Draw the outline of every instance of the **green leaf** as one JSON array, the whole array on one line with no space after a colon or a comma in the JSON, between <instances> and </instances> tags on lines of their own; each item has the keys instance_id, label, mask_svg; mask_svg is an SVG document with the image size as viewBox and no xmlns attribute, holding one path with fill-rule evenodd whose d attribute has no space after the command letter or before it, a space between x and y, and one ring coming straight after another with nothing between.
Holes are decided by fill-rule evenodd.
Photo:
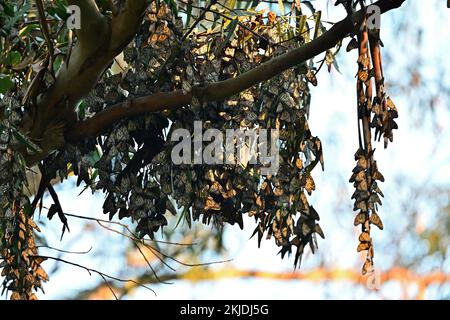
<instances>
[{"instance_id":1,"label":"green leaf","mask_svg":"<svg viewBox=\"0 0 450 320\"><path fill-rule=\"evenodd\" d=\"M219 52L223 50L230 41L233 35L238 24L238 19L236 18L234 19L233 19L229 25L228 30L227 36L226 36L225 40L220 47Z\"/></svg>"},{"instance_id":2,"label":"green leaf","mask_svg":"<svg viewBox=\"0 0 450 320\"><path fill-rule=\"evenodd\" d=\"M1 122L0 123L0 133L2 133L6 131L7 130L9 129Z\"/></svg>"},{"instance_id":3,"label":"green leaf","mask_svg":"<svg viewBox=\"0 0 450 320\"><path fill-rule=\"evenodd\" d=\"M253 0L251 3L250 7L248 8L256 8L259 4L259 0Z\"/></svg>"},{"instance_id":4,"label":"green leaf","mask_svg":"<svg viewBox=\"0 0 450 320\"><path fill-rule=\"evenodd\" d=\"M280 12L280 13L283 17L285 14L285 10L283 0L278 0L278 4Z\"/></svg>"},{"instance_id":5,"label":"green leaf","mask_svg":"<svg viewBox=\"0 0 450 320\"><path fill-rule=\"evenodd\" d=\"M178 13L177 4L175 0L164 0L164 1L170 8L172 12L175 16L178 16Z\"/></svg>"},{"instance_id":6,"label":"green leaf","mask_svg":"<svg viewBox=\"0 0 450 320\"><path fill-rule=\"evenodd\" d=\"M5 93L14 86L14 82L7 76L3 74L0 74L0 94L4 94Z\"/></svg>"},{"instance_id":7,"label":"green leaf","mask_svg":"<svg viewBox=\"0 0 450 320\"><path fill-rule=\"evenodd\" d=\"M230 9L230 11L234 9L236 5L237 1L238 0L228 0L226 3L227 10L226 11L227 13Z\"/></svg>"},{"instance_id":8,"label":"green leaf","mask_svg":"<svg viewBox=\"0 0 450 320\"><path fill-rule=\"evenodd\" d=\"M19 142L20 143L33 151L33 152L38 153L42 152L42 151L39 146L38 146L32 142L24 135L19 131L17 129L13 128L12 133L14 136Z\"/></svg>"},{"instance_id":9,"label":"green leaf","mask_svg":"<svg viewBox=\"0 0 450 320\"><path fill-rule=\"evenodd\" d=\"M315 25L314 38L312 39L316 39L319 35L319 31L323 31L321 29L321 11L317 11L314 15L315 19Z\"/></svg>"},{"instance_id":10,"label":"green leaf","mask_svg":"<svg viewBox=\"0 0 450 320\"><path fill-rule=\"evenodd\" d=\"M10 14L7 13L9 15L12 17L6 22L2 29L9 30L15 25L20 18L27 14L31 7L31 3L25 3L21 8L19 11L15 12L13 7L8 8L8 11L11 10ZM6 13L6 9L5 8L5 13Z\"/></svg>"},{"instance_id":11,"label":"green leaf","mask_svg":"<svg viewBox=\"0 0 450 320\"><path fill-rule=\"evenodd\" d=\"M7 3L2 3L2 6L3 4L5 14L11 17L14 17L14 8L11 4Z\"/></svg>"},{"instance_id":12,"label":"green leaf","mask_svg":"<svg viewBox=\"0 0 450 320\"><path fill-rule=\"evenodd\" d=\"M93 167L94 167L99 160L100 160L101 156L98 150L97 149L93 151L92 151L86 155L87 161L88 159L88 164Z\"/></svg>"},{"instance_id":13,"label":"green leaf","mask_svg":"<svg viewBox=\"0 0 450 320\"><path fill-rule=\"evenodd\" d=\"M67 12L65 4L61 1L57 1L56 6L50 7L48 7L46 11L47 11L48 14L57 19L66 20L68 19L70 15Z\"/></svg>"},{"instance_id":14,"label":"green leaf","mask_svg":"<svg viewBox=\"0 0 450 320\"><path fill-rule=\"evenodd\" d=\"M12 66L17 64L20 63L21 59L21 54L19 52L15 51L10 51L7 58L7 63Z\"/></svg>"},{"instance_id":15,"label":"green leaf","mask_svg":"<svg viewBox=\"0 0 450 320\"><path fill-rule=\"evenodd\" d=\"M26 26L20 30L19 35L22 36L26 36L30 31L34 30L38 30L40 28L39 25L40 24L30 24Z\"/></svg>"},{"instance_id":16,"label":"green leaf","mask_svg":"<svg viewBox=\"0 0 450 320\"><path fill-rule=\"evenodd\" d=\"M190 4L187 5L187 9L186 16L187 14L186 26L190 26L189 25L191 19L192 13L192 5Z\"/></svg>"},{"instance_id":17,"label":"green leaf","mask_svg":"<svg viewBox=\"0 0 450 320\"><path fill-rule=\"evenodd\" d=\"M78 109L78 114L80 119L84 119L86 115L86 113L87 105L85 101L83 101L79 104Z\"/></svg>"}]
</instances>

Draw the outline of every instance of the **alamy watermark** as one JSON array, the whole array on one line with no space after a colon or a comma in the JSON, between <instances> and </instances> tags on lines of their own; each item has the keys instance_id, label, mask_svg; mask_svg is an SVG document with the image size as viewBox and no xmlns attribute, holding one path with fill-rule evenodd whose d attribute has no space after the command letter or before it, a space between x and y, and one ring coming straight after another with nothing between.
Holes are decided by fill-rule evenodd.
<instances>
[{"instance_id":1,"label":"alamy watermark","mask_svg":"<svg viewBox=\"0 0 450 320\"><path fill-rule=\"evenodd\" d=\"M174 130L171 137L171 142L179 141L173 148L171 154L172 161L175 165L188 164L229 165L261 165L261 175L274 175L278 172L279 166L279 129L252 129L248 128L230 129L226 129L225 135L219 129L208 129L203 133L203 121L194 121L194 131L192 135L187 129L180 128ZM204 147L204 142L211 142Z\"/></svg>"},{"instance_id":2,"label":"alamy watermark","mask_svg":"<svg viewBox=\"0 0 450 320\"><path fill-rule=\"evenodd\" d=\"M366 282L366 287L370 290L372 290L377 291L381 289L381 273L380 271L375 269L367 275Z\"/></svg>"},{"instance_id":3,"label":"alamy watermark","mask_svg":"<svg viewBox=\"0 0 450 320\"><path fill-rule=\"evenodd\" d=\"M369 29L380 29L381 25L381 8L376 5L370 5L366 8L367 16L367 25ZM81 8L76 5L71 5L66 7L66 12L70 15L67 21L67 27L71 30L77 29L77 30L81 29ZM450 0L448 0L448 1L450 5Z\"/></svg>"},{"instance_id":4,"label":"alamy watermark","mask_svg":"<svg viewBox=\"0 0 450 320\"><path fill-rule=\"evenodd\" d=\"M367 16L367 26L369 30L378 29L378 31L381 27L381 9L379 6L375 5L369 5L366 10Z\"/></svg>"},{"instance_id":5,"label":"alamy watermark","mask_svg":"<svg viewBox=\"0 0 450 320\"><path fill-rule=\"evenodd\" d=\"M75 5L71 5L66 7L66 12L70 15L66 22L68 29L72 30L77 29L77 30L81 29L81 10L79 6Z\"/></svg>"}]
</instances>

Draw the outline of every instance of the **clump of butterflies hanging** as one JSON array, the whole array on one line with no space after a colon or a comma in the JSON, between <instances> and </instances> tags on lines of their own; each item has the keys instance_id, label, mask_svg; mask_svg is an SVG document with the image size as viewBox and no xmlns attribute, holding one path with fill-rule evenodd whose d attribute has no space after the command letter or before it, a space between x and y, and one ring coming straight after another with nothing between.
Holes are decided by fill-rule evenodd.
<instances>
[{"instance_id":1,"label":"clump of butterflies hanging","mask_svg":"<svg viewBox=\"0 0 450 320\"><path fill-rule=\"evenodd\" d=\"M347 50L358 49L358 72L356 76L357 86L357 103L359 147L355 155L356 165L349 181L355 186L355 191L352 197L354 201L354 209L357 213L354 222L355 227L361 225L361 230L357 252L367 252L362 271L363 276L374 271L374 251L371 233L371 226L375 226L382 230L383 224L378 213L378 206L382 204L380 197L385 197L377 184L385 179L378 169L374 156L375 150L372 145L372 139L377 142L384 138L384 147L387 148L388 143L393 141L393 130L399 128L395 120L399 116L396 107L385 91L381 52L380 25L373 25L368 21L374 21L363 0L337 0L336 5L343 4L350 15L359 4L364 14L361 21L355 27L355 36L348 45ZM375 96L373 96L373 86L375 86ZM380 21L381 15L374 20Z\"/></svg>"}]
</instances>

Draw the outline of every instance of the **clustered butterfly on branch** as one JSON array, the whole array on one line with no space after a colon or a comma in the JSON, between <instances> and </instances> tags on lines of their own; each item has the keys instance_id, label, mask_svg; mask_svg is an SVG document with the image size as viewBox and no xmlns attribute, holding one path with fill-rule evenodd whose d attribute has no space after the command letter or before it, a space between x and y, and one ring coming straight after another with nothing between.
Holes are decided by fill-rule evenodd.
<instances>
[{"instance_id":1,"label":"clustered butterfly on branch","mask_svg":"<svg viewBox=\"0 0 450 320\"><path fill-rule=\"evenodd\" d=\"M359 148L355 155L356 165L350 180L356 189L352 197L355 201L353 210L358 212L354 222L355 226L361 225L361 231L357 251L367 251L366 259L361 273L365 274L373 271L373 262L374 254L373 241L371 235L371 224L383 230L383 224L378 214L378 205L382 204L380 197L384 196L378 185L378 181L384 182L384 177L379 171L374 157L375 149L372 145L372 129L375 129L374 140L384 138L384 146L387 147L389 141L393 141L393 130L398 128L395 120L398 116L397 109L385 91L380 48L381 44L379 29L369 29L367 11L357 33L357 40L352 40L349 45L348 50L352 49L356 41L358 49L357 100L358 128ZM375 97L373 97L373 83L375 83ZM363 3L362 9L367 10Z\"/></svg>"}]
</instances>

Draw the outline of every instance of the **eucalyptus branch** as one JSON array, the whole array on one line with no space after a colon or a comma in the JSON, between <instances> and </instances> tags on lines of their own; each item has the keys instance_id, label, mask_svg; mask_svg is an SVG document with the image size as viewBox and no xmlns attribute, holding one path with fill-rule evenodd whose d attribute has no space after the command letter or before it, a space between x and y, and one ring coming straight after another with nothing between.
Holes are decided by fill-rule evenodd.
<instances>
[{"instance_id":1,"label":"eucalyptus branch","mask_svg":"<svg viewBox=\"0 0 450 320\"><path fill-rule=\"evenodd\" d=\"M148 5L148 0L126 0L124 6L120 12L113 16L111 24L111 42L109 50L114 56L113 58L120 53L125 46L133 39L142 21L146 9Z\"/></svg>"},{"instance_id":2,"label":"eucalyptus branch","mask_svg":"<svg viewBox=\"0 0 450 320\"><path fill-rule=\"evenodd\" d=\"M180 90L153 94L117 104L99 112L91 118L77 123L67 128L65 136L67 141L74 142L90 137L96 137L104 132L112 125L121 120L148 112L156 112L168 109L174 109L185 106L191 103L194 97L203 102L223 100L269 79L292 67L310 59L327 50L332 48L354 31L355 27L364 16L364 11L360 10L337 23L321 36L298 48L276 57L234 78L201 86L193 87L191 92L184 92ZM380 8L381 14L401 6L406 0L380 0L374 4Z\"/></svg>"},{"instance_id":3,"label":"eucalyptus branch","mask_svg":"<svg viewBox=\"0 0 450 320\"><path fill-rule=\"evenodd\" d=\"M98 44L98 40L99 30L104 30L107 24L107 18L101 14L95 0L68 0L68 5L75 5L79 7L81 12L81 28L76 30L75 31L77 37L82 45L86 47L94 47ZM94 29L98 32L93 32Z\"/></svg>"},{"instance_id":4,"label":"eucalyptus branch","mask_svg":"<svg viewBox=\"0 0 450 320\"><path fill-rule=\"evenodd\" d=\"M61 136L55 133L63 124L76 122L75 108L80 100L94 87L100 77L113 60L133 38L142 22L143 16L148 4L147 0L130 0L126 1L120 13L109 19L100 13L94 0L69 0L67 4L80 6L81 12L81 29L75 31L78 40L70 52L70 58L59 70L54 83L37 99L36 114L30 110L22 126L23 132L29 132L30 139L41 142L42 153L36 155L24 154L27 164L31 166L46 158L49 153L61 147L64 142L57 137Z\"/></svg>"}]
</instances>

